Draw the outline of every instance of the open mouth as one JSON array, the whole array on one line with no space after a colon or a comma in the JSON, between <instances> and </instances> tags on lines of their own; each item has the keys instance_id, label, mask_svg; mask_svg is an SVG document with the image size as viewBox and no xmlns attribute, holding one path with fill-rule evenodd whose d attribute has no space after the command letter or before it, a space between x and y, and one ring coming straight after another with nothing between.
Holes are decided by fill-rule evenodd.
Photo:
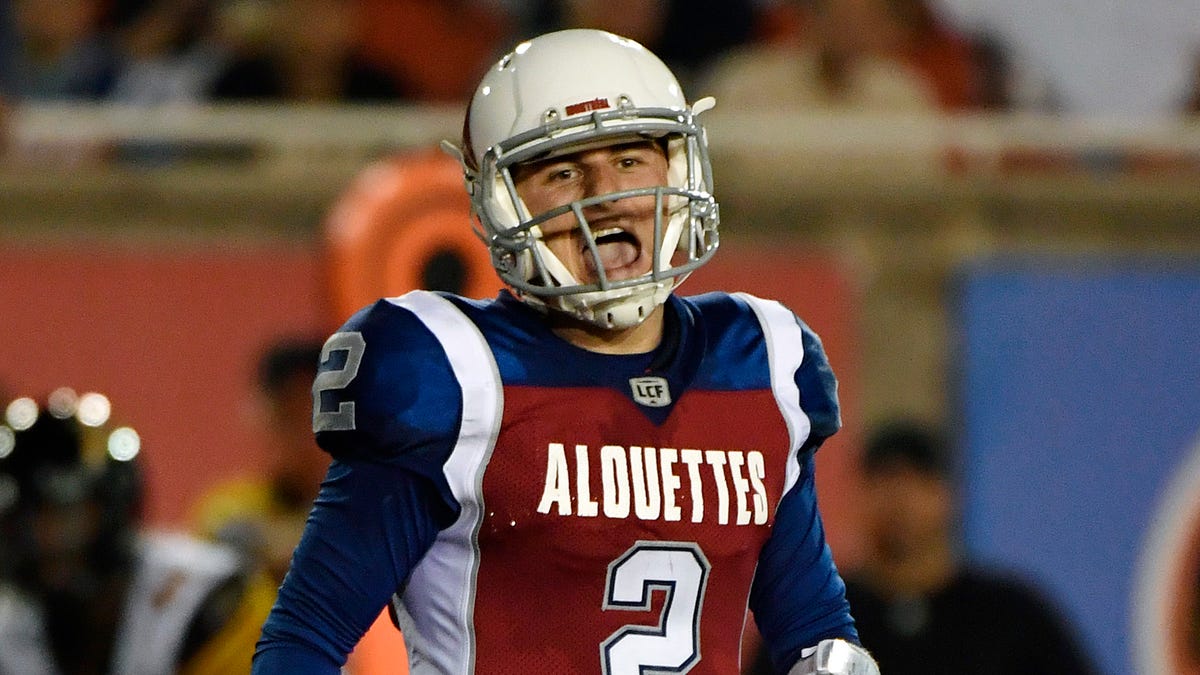
<instances>
[{"instance_id":1,"label":"open mouth","mask_svg":"<svg viewBox=\"0 0 1200 675\"><path fill-rule=\"evenodd\" d=\"M594 239L599 256L599 264L603 266L606 277L611 281L629 278L639 275L639 271L632 268L641 258L641 244L635 236L620 228L607 228L594 232ZM597 261L585 245L583 252L585 265L592 274L599 276L596 267Z\"/></svg>"}]
</instances>

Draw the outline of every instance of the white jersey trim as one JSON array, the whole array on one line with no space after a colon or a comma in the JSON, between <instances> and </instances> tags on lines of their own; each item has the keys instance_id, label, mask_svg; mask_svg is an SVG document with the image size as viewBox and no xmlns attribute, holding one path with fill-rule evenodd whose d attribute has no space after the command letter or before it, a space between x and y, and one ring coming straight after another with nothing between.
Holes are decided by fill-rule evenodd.
<instances>
[{"instance_id":1,"label":"white jersey trim","mask_svg":"<svg viewBox=\"0 0 1200 675\"><path fill-rule=\"evenodd\" d=\"M772 388L778 407L786 422L790 440L789 460L785 472L785 485L780 497L788 493L800 479L801 464L796 460L799 450L811 434L811 421L801 406L801 396L794 377L804 360L803 331L794 314L780 302L764 300L746 293L735 293L734 296L747 303L754 312L764 332Z\"/></svg>"},{"instance_id":2,"label":"white jersey trim","mask_svg":"<svg viewBox=\"0 0 1200 675\"><path fill-rule=\"evenodd\" d=\"M479 563L478 532L483 519L482 476L497 440L503 407L503 395L498 366L484 336L470 319L445 298L427 291L414 291L388 301L413 313L431 332L443 348L462 393L462 415L458 438L442 471L462 511L454 524L440 532L433 547L414 569L403 597L403 610L419 627L407 625L406 641L410 642L410 671L415 675L434 672L455 675L469 675L475 671L476 641L473 620L477 575Z\"/></svg>"}]
</instances>

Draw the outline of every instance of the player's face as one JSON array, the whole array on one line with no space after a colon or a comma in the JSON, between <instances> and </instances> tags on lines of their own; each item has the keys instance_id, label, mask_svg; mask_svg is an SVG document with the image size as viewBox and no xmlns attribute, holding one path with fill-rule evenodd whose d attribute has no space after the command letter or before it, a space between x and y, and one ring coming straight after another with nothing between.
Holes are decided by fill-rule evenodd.
<instances>
[{"instance_id":1,"label":"player's face","mask_svg":"<svg viewBox=\"0 0 1200 675\"><path fill-rule=\"evenodd\" d=\"M875 554L881 562L889 564L909 564L919 561L930 548L941 545L949 533L952 522L953 500L949 486L944 480L909 467L891 467L867 478L865 502L868 528L876 547Z\"/></svg>"},{"instance_id":2,"label":"player's face","mask_svg":"<svg viewBox=\"0 0 1200 675\"><path fill-rule=\"evenodd\" d=\"M581 199L624 190L667 185L667 160L661 146L651 141L637 141L587 150L517 167L514 172L517 191L533 216ZM648 274L652 266L654 239L655 199L652 195L605 202L583 209L595 240L606 276L612 282ZM580 283L594 283L599 279L596 264L574 215L569 212L542 223L543 241Z\"/></svg>"}]
</instances>

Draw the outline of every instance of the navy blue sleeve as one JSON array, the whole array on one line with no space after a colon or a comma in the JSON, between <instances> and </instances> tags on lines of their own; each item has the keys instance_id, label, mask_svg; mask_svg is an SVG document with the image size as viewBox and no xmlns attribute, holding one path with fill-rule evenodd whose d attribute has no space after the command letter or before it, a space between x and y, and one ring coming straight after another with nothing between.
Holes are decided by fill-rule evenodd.
<instances>
[{"instance_id":1,"label":"navy blue sleeve","mask_svg":"<svg viewBox=\"0 0 1200 675\"><path fill-rule=\"evenodd\" d=\"M837 394L837 381L819 336L801 320L797 317L796 322L801 326L804 357L794 379L799 389L801 407L809 419L811 427L808 439L802 447L800 455L801 459L817 450L821 444L841 428L840 407Z\"/></svg>"},{"instance_id":2,"label":"navy blue sleeve","mask_svg":"<svg viewBox=\"0 0 1200 675\"><path fill-rule=\"evenodd\" d=\"M366 460L337 460L332 463L274 605L263 628L253 661L253 675L314 674L337 674L357 642L404 583L409 571L432 545L440 525L450 515L428 481L400 467Z\"/></svg>"},{"instance_id":3,"label":"navy blue sleeve","mask_svg":"<svg viewBox=\"0 0 1200 675\"><path fill-rule=\"evenodd\" d=\"M798 482L781 500L772 533L761 553L750 599L750 606L776 672L787 672L800 657L800 651L826 638L839 637L857 643L858 637L845 595L845 585L837 569L826 540L816 494L814 452L841 428L841 421L836 378L819 337L804 322L797 318L802 334L803 361L794 376L799 392L801 406L809 420L811 431L797 453L802 470Z\"/></svg>"},{"instance_id":4,"label":"navy blue sleeve","mask_svg":"<svg viewBox=\"0 0 1200 675\"><path fill-rule=\"evenodd\" d=\"M362 459L401 468L430 480L447 506L457 509L457 504L441 470L457 439L462 411L461 389L441 344L413 312L383 300L357 313L326 341L313 389L316 442L336 459Z\"/></svg>"},{"instance_id":5,"label":"navy blue sleeve","mask_svg":"<svg viewBox=\"0 0 1200 675\"><path fill-rule=\"evenodd\" d=\"M358 313L327 340L313 389L316 441L334 457L256 649L253 671L256 675L282 673L337 673L353 647L404 584L415 565L431 547L439 531L456 517L458 506L441 470L457 439L462 404L461 389L439 342L414 313L383 300Z\"/></svg>"},{"instance_id":6,"label":"navy blue sleeve","mask_svg":"<svg viewBox=\"0 0 1200 675\"><path fill-rule=\"evenodd\" d=\"M845 584L838 571L825 538L823 524L817 504L813 459L810 453L805 459L799 482L781 500L772 533L762 550L750 598L750 607L777 672L786 672L799 658L801 649L817 644L821 639L838 637L858 643L858 635L845 598Z\"/></svg>"}]
</instances>

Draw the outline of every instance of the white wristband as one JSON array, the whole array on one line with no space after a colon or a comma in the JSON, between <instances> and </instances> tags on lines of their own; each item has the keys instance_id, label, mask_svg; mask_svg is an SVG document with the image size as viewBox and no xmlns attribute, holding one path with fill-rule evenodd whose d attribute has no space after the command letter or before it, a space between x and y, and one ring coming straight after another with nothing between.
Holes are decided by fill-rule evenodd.
<instances>
[{"instance_id":1,"label":"white wristband","mask_svg":"<svg viewBox=\"0 0 1200 675\"><path fill-rule=\"evenodd\" d=\"M806 648L801 653L801 659L793 666L787 675L880 675L879 669L875 661L866 650L859 646L842 639L825 639L815 646Z\"/></svg>"}]
</instances>

